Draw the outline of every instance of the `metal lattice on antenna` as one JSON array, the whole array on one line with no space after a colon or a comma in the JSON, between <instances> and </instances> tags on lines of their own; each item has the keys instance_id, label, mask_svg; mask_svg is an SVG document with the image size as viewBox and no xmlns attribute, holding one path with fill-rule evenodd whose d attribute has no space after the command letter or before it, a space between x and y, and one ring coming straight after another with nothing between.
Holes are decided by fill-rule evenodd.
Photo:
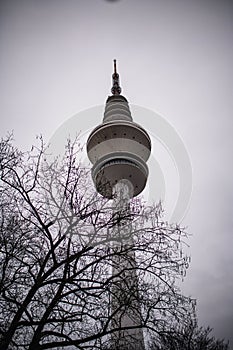
<instances>
[{"instance_id":1,"label":"metal lattice on antenna","mask_svg":"<svg viewBox=\"0 0 233 350\"><path fill-rule=\"evenodd\" d=\"M116 59L114 59L114 73L112 75L112 81L113 85L111 91L113 95L120 95L121 93L121 89L119 81L119 74L117 73L116 64Z\"/></svg>"}]
</instances>

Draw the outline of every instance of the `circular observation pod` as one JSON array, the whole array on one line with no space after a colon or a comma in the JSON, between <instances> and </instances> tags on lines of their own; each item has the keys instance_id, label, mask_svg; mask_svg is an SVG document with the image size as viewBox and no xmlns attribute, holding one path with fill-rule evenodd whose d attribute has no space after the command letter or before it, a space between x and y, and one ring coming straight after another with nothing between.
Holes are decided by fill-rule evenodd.
<instances>
[{"instance_id":1,"label":"circular observation pod","mask_svg":"<svg viewBox=\"0 0 233 350\"><path fill-rule=\"evenodd\" d=\"M93 130L88 139L87 144L87 151L89 159L93 164L92 175L97 191L107 198L112 198L113 187L119 180L126 179L132 183L134 190L133 196L137 196L145 187L148 175L148 170L146 162L149 157L151 149L151 144L149 136L143 128L137 124L133 122L118 119L118 120L103 123Z\"/></svg>"}]
</instances>

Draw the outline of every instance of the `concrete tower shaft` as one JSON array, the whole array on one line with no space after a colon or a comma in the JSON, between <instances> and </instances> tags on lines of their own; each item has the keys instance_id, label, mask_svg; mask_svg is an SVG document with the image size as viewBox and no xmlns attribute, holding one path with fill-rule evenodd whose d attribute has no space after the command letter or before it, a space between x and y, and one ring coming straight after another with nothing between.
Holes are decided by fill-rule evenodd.
<instances>
[{"instance_id":1,"label":"concrete tower shaft","mask_svg":"<svg viewBox=\"0 0 233 350\"><path fill-rule=\"evenodd\" d=\"M120 180L114 187L113 212L125 218L115 227L114 236L116 239L112 246L115 250L117 249L120 253L112 256L112 275L114 279L114 285L112 289L111 302L111 310L113 315L114 315L111 321L111 329L117 329L112 335L112 339L113 349L120 350L145 350L144 339L142 325L141 309L139 291L139 279L137 273L137 267L134 250L129 248L134 246L134 243L132 225L130 218L130 200L132 188L127 180Z\"/></svg>"}]
</instances>

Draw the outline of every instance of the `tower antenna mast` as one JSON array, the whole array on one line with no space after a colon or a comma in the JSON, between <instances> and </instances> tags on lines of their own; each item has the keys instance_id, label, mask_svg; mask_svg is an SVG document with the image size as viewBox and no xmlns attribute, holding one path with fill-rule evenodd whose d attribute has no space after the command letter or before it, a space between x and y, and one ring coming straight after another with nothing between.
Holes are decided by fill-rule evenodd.
<instances>
[{"instance_id":1,"label":"tower antenna mast","mask_svg":"<svg viewBox=\"0 0 233 350\"><path fill-rule=\"evenodd\" d=\"M114 59L114 73L112 75L112 83L113 85L111 91L113 95L119 95L121 94L121 90L119 78L119 74L117 72L116 59Z\"/></svg>"}]
</instances>

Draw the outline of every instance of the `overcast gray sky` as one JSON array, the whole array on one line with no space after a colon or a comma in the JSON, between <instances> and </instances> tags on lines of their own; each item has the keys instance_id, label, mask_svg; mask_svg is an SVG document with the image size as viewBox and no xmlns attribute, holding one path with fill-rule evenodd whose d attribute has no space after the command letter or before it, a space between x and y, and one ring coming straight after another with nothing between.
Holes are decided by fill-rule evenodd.
<instances>
[{"instance_id":1,"label":"overcast gray sky","mask_svg":"<svg viewBox=\"0 0 233 350\"><path fill-rule=\"evenodd\" d=\"M0 5L0 84L1 136L13 129L17 145L25 149L35 142L35 136L41 133L47 142L57 130L79 112L104 103L110 91L113 58L117 58L123 93L131 103L153 111L162 116L181 138L189 154L193 170L193 192L189 210L183 221L192 235L189 241L192 263L182 287L185 293L197 298L199 324L214 327L214 336L229 338L233 342L233 239L232 235L233 217L232 213L233 191L232 171L233 125L232 119L233 101L233 6L231 1L199 0L53 0L42 1L30 0L1 0ZM93 125L99 124L102 117L96 108L97 115L93 115ZM85 120L78 116L76 120L82 131L86 128ZM156 133L152 118L150 133ZM168 194L173 184L169 184L166 190ZM143 116L137 119L136 121L143 123ZM166 164L161 164L162 169L166 172ZM168 165L167 172L171 174L172 169ZM156 158L156 146L152 156Z\"/></svg>"}]
</instances>

